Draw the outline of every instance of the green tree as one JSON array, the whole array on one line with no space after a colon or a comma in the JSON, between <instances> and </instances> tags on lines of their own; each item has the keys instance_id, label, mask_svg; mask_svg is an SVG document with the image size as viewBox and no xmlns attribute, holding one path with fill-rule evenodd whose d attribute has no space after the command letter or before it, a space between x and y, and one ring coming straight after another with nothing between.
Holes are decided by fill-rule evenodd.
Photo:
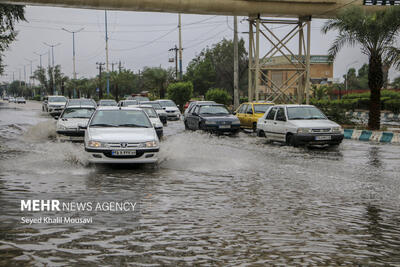
<instances>
[{"instance_id":1,"label":"green tree","mask_svg":"<svg viewBox=\"0 0 400 267\"><path fill-rule=\"evenodd\" d=\"M189 101L192 96L193 92L193 84L190 82L179 82L177 83L173 83L169 84L168 89L167 87L168 98L174 101L179 107L182 112L183 108L186 102Z\"/></svg>"},{"instance_id":2,"label":"green tree","mask_svg":"<svg viewBox=\"0 0 400 267\"><path fill-rule=\"evenodd\" d=\"M209 48L204 49L200 54L189 63L186 75L185 76L185 80L193 82L195 95L203 95L211 88L225 88L229 93L233 95L233 87L234 67L233 69L234 55L233 53L234 49L232 40L223 39L222 41ZM240 39L238 44L239 62L239 80L240 82L239 89L243 92L247 91L248 58L244 40Z\"/></svg>"},{"instance_id":3,"label":"green tree","mask_svg":"<svg viewBox=\"0 0 400 267\"><path fill-rule=\"evenodd\" d=\"M225 90L223 89L216 88L208 90L205 96L205 99L210 101L214 101L217 103L221 104L228 105L232 104L232 98L230 94Z\"/></svg>"},{"instance_id":4,"label":"green tree","mask_svg":"<svg viewBox=\"0 0 400 267\"><path fill-rule=\"evenodd\" d=\"M322 28L323 34L336 29L339 33L329 50L329 54L334 58L345 45L353 46L357 44L361 46L361 51L369 57L369 62L368 85L371 92L368 127L373 130L380 128L380 113L381 105L380 101L381 89L384 83L383 70L383 60L388 59L392 65L396 64L399 66L399 50L394 46L400 27L400 7L388 7L374 13L367 13L364 9L357 7L348 8L339 13L335 19L328 20Z\"/></svg>"},{"instance_id":5,"label":"green tree","mask_svg":"<svg viewBox=\"0 0 400 267\"><path fill-rule=\"evenodd\" d=\"M395 78L392 84L392 87L396 89L400 89L400 76L396 78Z\"/></svg>"},{"instance_id":6,"label":"green tree","mask_svg":"<svg viewBox=\"0 0 400 267\"><path fill-rule=\"evenodd\" d=\"M2 57L4 52L7 50L11 42L15 40L17 35L17 31L15 29L15 23L21 21L25 21L24 10L25 6L18 5L14 5L0 4L0 74L2 74L4 70L3 59Z\"/></svg>"},{"instance_id":7,"label":"green tree","mask_svg":"<svg viewBox=\"0 0 400 267\"><path fill-rule=\"evenodd\" d=\"M142 74L140 87L144 89L151 92L154 96L158 96L160 99L165 98L166 89L168 86L168 84L174 80L173 70L171 69L166 70L160 67L156 67L148 68L150 67L145 67Z\"/></svg>"}]
</instances>

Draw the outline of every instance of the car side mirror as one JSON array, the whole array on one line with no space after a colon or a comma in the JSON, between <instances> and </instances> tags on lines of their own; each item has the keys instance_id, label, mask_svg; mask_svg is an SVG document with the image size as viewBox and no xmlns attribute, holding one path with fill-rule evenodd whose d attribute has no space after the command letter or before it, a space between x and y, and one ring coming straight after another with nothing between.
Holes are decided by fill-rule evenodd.
<instances>
[{"instance_id":1,"label":"car side mirror","mask_svg":"<svg viewBox=\"0 0 400 267\"><path fill-rule=\"evenodd\" d=\"M164 108L163 106L163 110L166 110L165 106Z\"/></svg>"},{"instance_id":2,"label":"car side mirror","mask_svg":"<svg viewBox=\"0 0 400 267\"><path fill-rule=\"evenodd\" d=\"M59 119L59 116L54 116L54 119L57 120Z\"/></svg>"},{"instance_id":3,"label":"car side mirror","mask_svg":"<svg viewBox=\"0 0 400 267\"><path fill-rule=\"evenodd\" d=\"M177 107L179 108L180 106L178 103Z\"/></svg>"},{"instance_id":4,"label":"car side mirror","mask_svg":"<svg viewBox=\"0 0 400 267\"><path fill-rule=\"evenodd\" d=\"M199 115L195 112L193 112L192 115L197 116Z\"/></svg>"},{"instance_id":5,"label":"car side mirror","mask_svg":"<svg viewBox=\"0 0 400 267\"><path fill-rule=\"evenodd\" d=\"M238 113L235 111L231 113L234 115L236 115Z\"/></svg>"},{"instance_id":6,"label":"car side mirror","mask_svg":"<svg viewBox=\"0 0 400 267\"><path fill-rule=\"evenodd\" d=\"M87 125L78 125L78 129L87 129Z\"/></svg>"}]
</instances>

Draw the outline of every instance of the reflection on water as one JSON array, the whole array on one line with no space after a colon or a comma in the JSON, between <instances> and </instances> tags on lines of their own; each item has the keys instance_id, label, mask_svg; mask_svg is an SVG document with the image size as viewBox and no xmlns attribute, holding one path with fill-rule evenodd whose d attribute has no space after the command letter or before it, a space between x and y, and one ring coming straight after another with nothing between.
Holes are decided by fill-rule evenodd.
<instances>
[{"instance_id":1,"label":"reflection on water","mask_svg":"<svg viewBox=\"0 0 400 267\"><path fill-rule=\"evenodd\" d=\"M32 128L26 124L21 130L13 132L7 123L0 127L0 136L7 136L7 142L0 141L3 155L0 159L0 209L2 223L0 227L0 265L131 265L135 266L236 265L271 265L358 266L399 265L400 232L399 225L400 167L399 146L379 146L347 140L338 150L296 148L266 143L262 139L243 133L235 137L216 136L198 132L184 132L182 122L169 122L165 130L166 138L161 144L160 163L156 166L88 166L81 144L58 143L51 139L52 124L40 117ZM18 211L19 200L35 198L40 199L54 198L69 201L134 201L139 204L135 213L121 213L99 212L90 213L95 223L86 225L21 225L19 218L27 215Z\"/></svg>"}]
</instances>

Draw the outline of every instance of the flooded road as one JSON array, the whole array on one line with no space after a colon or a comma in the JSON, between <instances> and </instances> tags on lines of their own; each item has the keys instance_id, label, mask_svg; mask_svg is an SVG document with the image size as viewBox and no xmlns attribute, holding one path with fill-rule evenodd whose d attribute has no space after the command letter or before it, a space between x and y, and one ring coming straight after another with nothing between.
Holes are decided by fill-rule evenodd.
<instances>
[{"instance_id":1,"label":"flooded road","mask_svg":"<svg viewBox=\"0 0 400 267\"><path fill-rule=\"evenodd\" d=\"M164 130L166 137L161 143L160 162L156 167L89 166L81 144L57 143L54 139L56 122L40 112L40 104L29 102L26 106L0 103L0 265L97 266L232 266L237 265L266 266L270 265L285 266L400 266L400 146L368 143L347 140L336 150L296 148L267 143L251 134L241 133L236 137L220 137L198 132L185 132L182 122L170 122ZM134 212L94 211L47 212L40 215L93 217L93 224L22 224L20 218L38 216L35 212L20 211L20 199L55 199L80 202L131 201L138 204Z\"/></svg>"}]
</instances>

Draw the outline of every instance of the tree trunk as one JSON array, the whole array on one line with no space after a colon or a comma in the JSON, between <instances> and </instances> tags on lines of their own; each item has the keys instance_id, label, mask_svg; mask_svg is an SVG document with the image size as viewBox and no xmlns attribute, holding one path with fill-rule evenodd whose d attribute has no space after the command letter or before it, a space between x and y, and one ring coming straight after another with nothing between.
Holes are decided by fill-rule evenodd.
<instances>
[{"instance_id":1,"label":"tree trunk","mask_svg":"<svg viewBox=\"0 0 400 267\"><path fill-rule=\"evenodd\" d=\"M377 53L371 53L369 60L369 64L368 83L371 94L370 95L370 104L369 115L368 128L371 130L380 130L380 118L381 102L380 104L381 89L383 85L383 77L382 60L381 56Z\"/></svg>"}]
</instances>

